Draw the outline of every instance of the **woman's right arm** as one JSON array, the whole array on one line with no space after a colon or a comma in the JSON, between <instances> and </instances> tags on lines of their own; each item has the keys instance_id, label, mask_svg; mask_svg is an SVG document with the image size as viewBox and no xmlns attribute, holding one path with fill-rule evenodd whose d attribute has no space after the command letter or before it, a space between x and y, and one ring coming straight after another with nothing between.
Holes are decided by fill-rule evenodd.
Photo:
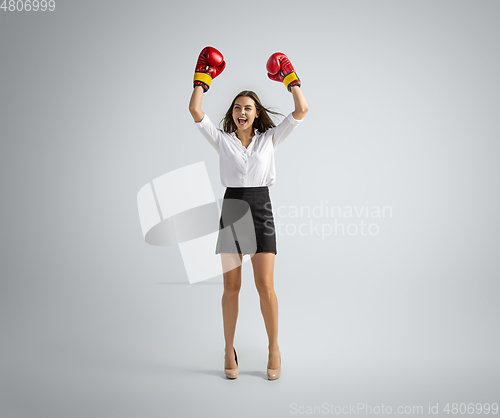
<instances>
[{"instance_id":1,"label":"woman's right arm","mask_svg":"<svg viewBox=\"0 0 500 418\"><path fill-rule=\"evenodd\" d=\"M213 47L207 46L201 51L195 68L195 72L193 82L194 87L189 106L189 110L195 122L198 123L202 121L205 115L201 108L202 97L204 93L208 91L212 80L218 76L224 69L226 64L221 53Z\"/></svg>"},{"instance_id":2,"label":"woman's right arm","mask_svg":"<svg viewBox=\"0 0 500 418\"><path fill-rule=\"evenodd\" d=\"M197 123L202 121L205 115L201 108L202 99L204 91L202 86L196 85L193 90L193 91L189 105L189 109L192 116L195 122Z\"/></svg>"}]
</instances>

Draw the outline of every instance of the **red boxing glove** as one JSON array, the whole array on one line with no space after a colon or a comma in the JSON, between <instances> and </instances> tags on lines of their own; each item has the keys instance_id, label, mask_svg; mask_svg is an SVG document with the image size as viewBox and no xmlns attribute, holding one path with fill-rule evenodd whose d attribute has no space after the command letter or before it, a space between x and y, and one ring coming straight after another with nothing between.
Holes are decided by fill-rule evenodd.
<instances>
[{"instance_id":1,"label":"red boxing glove","mask_svg":"<svg viewBox=\"0 0 500 418\"><path fill-rule=\"evenodd\" d=\"M215 48L207 46L200 53L195 69L193 88L197 85L201 85L204 89L204 93L209 90L212 79L217 77L224 69L226 64L221 53Z\"/></svg>"},{"instance_id":2,"label":"red boxing glove","mask_svg":"<svg viewBox=\"0 0 500 418\"><path fill-rule=\"evenodd\" d=\"M289 91L291 92L291 87L295 85L300 87L301 83L290 61L286 55L282 53L278 52L272 55L268 60L266 66L268 73L268 77L272 80L276 81L283 82Z\"/></svg>"}]
</instances>

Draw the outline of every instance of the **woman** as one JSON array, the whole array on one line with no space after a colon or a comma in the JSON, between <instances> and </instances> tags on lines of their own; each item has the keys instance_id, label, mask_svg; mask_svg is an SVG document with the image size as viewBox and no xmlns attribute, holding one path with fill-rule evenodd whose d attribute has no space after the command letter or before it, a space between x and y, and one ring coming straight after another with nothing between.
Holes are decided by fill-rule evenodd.
<instances>
[{"instance_id":1,"label":"woman","mask_svg":"<svg viewBox=\"0 0 500 418\"><path fill-rule=\"evenodd\" d=\"M271 119L269 113L279 114L264 107L255 93L251 91L242 91L233 100L224 119L224 130L218 129L201 109L202 95L209 90L212 79L218 76L224 69L226 64L221 53L212 47L205 47L200 54L195 71L193 91L190 102L189 109L197 127L220 155L220 173L222 185L226 188L222 208L216 254L220 253L223 268L224 288L222 303L225 343L225 375L234 380L239 374L237 355L233 344L238 312L238 298L241 285L241 263L244 254L251 254L255 282L260 298L260 304L269 340L269 354L266 374L270 380L278 379L281 373L281 357L277 339L278 329L278 305L273 282L274 263L277 252L273 213L268 189L275 181L274 150L299 124L309 109L300 87L300 81L286 54L274 53L267 62L268 77L273 80L283 82L293 97L295 108L277 127Z\"/></svg>"}]
</instances>

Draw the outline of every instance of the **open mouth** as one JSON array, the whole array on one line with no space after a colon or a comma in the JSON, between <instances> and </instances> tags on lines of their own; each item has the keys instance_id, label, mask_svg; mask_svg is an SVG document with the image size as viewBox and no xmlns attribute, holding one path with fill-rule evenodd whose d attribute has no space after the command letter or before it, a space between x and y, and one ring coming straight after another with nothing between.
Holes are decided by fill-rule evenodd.
<instances>
[{"instance_id":1,"label":"open mouth","mask_svg":"<svg viewBox=\"0 0 500 418\"><path fill-rule=\"evenodd\" d=\"M238 119L238 123L241 127L242 126L247 122L247 119L241 118Z\"/></svg>"}]
</instances>

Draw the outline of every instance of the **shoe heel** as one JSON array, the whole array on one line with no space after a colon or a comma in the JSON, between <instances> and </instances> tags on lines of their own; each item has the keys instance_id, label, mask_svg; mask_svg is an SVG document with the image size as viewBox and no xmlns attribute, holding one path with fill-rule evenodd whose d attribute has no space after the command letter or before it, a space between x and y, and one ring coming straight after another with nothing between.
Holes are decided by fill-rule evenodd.
<instances>
[{"instance_id":1,"label":"shoe heel","mask_svg":"<svg viewBox=\"0 0 500 418\"><path fill-rule=\"evenodd\" d=\"M235 357L235 359L237 366L236 368L224 368L225 374L227 378L231 379L235 379L238 377L239 373L238 361L236 351L234 347L233 346Z\"/></svg>"}]
</instances>

